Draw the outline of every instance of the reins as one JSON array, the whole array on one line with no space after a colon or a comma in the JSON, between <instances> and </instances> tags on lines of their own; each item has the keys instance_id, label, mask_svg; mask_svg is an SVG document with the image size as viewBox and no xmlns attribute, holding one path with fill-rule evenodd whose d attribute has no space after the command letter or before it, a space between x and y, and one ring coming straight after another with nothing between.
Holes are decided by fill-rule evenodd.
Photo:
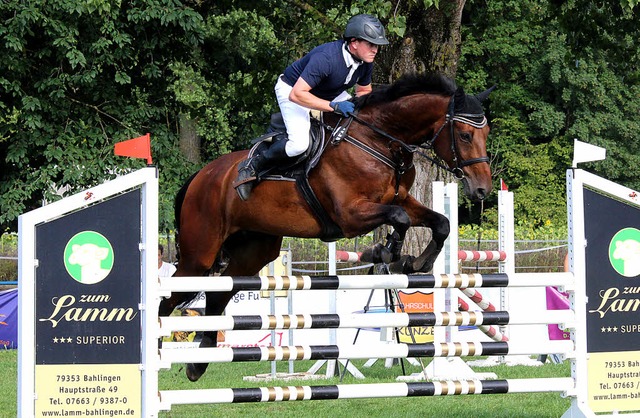
<instances>
[{"instance_id":1,"label":"reins","mask_svg":"<svg viewBox=\"0 0 640 418\"><path fill-rule=\"evenodd\" d=\"M397 179L407 170L414 166L406 167L403 160L399 164L376 150L347 134L348 126L354 121L368 128L389 141L388 149L393 143L398 144L402 150L414 154L418 154L429 160L433 164L451 173L459 180L464 178L463 167L479 163L489 162L489 158L485 156L462 161L458 160L458 151L455 136L454 121L470 125L476 128L481 128L487 125L486 117L482 114L455 114L454 109L456 104L452 95L444 122L430 140L418 145L409 145L372 124L360 118L356 115L351 115L348 120L346 126L338 126L341 122L334 128L328 127L333 131L332 138L334 143L344 140L357 147L395 170ZM448 123L450 127L451 150L455 167L451 168L437 159L432 157L420 150L432 150L435 142ZM397 181L396 189L400 186Z\"/></svg>"}]
</instances>

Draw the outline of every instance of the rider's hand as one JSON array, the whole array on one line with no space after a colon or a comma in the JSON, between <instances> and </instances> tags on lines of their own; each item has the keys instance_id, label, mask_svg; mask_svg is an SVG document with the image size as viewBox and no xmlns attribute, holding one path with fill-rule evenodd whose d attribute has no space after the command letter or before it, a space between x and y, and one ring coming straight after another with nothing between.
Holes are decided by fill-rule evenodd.
<instances>
[{"instance_id":1,"label":"rider's hand","mask_svg":"<svg viewBox=\"0 0 640 418\"><path fill-rule=\"evenodd\" d=\"M334 112L346 117L350 116L354 111L355 107L353 103L349 101L342 101L340 102L330 102L330 107L334 109Z\"/></svg>"}]
</instances>

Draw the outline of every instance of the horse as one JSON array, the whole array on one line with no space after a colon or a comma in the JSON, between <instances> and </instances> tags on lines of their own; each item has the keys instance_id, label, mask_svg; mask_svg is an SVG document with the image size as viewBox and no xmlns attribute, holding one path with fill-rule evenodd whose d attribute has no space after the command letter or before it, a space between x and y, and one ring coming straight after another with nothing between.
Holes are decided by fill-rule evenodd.
<instances>
[{"instance_id":1,"label":"horse","mask_svg":"<svg viewBox=\"0 0 640 418\"><path fill-rule=\"evenodd\" d=\"M278 257L283 236L330 239L359 237L386 223L394 229L385 243L378 243L362 255L368 261L391 263L392 269L406 273L429 272L449 233L449 223L446 217L424 206L409 193L415 178L413 154L429 148L439 159L431 160L447 169L463 182L465 194L473 200L483 200L492 191L492 181L486 142L490 130L482 106L492 88L476 96L468 95L450 79L440 75L407 74L394 83L355 99L356 113L346 120L335 114L325 114L323 127L333 140L327 142L314 168L308 171L308 181L329 222L333 222L337 232L328 237L322 221L293 182L263 180L256 185L246 202L240 199L232 186L240 163L248 157L248 150L226 154L211 162L191 177L177 194L175 203L179 261L175 276L201 276L214 272L228 276L254 276L264 266ZM419 256L401 255L402 242L409 227L426 227L432 230L432 240ZM205 315L221 315L233 292L219 293L207 292ZM193 292L177 293L161 301L159 315L168 316L176 306L194 297ZM205 371L208 364L188 364L186 372L189 379L196 382ZM206 331L199 347L216 347L217 331Z\"/></svg>"}]
</instances>

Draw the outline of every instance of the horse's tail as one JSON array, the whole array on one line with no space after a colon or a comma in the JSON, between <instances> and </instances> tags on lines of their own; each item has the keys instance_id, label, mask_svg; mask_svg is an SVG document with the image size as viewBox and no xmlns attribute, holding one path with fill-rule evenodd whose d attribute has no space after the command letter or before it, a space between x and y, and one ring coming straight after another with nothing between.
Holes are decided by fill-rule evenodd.
<instances>
[{"instance_id":1,"label":"horse's tail","mask_svg":"<svg viewBox=\"0 0 640 418\"><path fill-rule=\"evenodd\" d=\"M175 220L174 218L175 234L176 259L180 259L179 234L180 222L181 210L184 199L188 188L194 177L199 173L197 172L192 175L188 179L179 190L175 197L174 204L174 212Z\"/></svg>"}]
</instances>

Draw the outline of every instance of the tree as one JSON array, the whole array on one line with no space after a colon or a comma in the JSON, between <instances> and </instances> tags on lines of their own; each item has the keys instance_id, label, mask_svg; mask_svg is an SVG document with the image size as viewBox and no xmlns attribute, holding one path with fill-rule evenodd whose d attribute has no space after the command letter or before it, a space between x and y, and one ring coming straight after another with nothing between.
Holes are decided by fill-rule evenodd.
<instances>
[{"instance_id":1,"label":"tree","mask_svg":"<svg viewBox=\"0 0 640 418\"><path fill-rule=\"evenodd\" d=\"M395 16L395 22L407 23L399 28L395 26L392 18L390 28L392 33L401 34L402 37L392 38L392 44L383 53L378 80L392 82L405 73L418 72L438 72L455 79L460 51L460 35L461 13L464 6L464 0L443 1L445 2L419 1L408 2L406 6L396 10L402 16ZM416 168L416 179L411 192L418 200L428 204L432 200L431 191L431 182L438 180L450 182L454 180L450 174L434 165L427 159L417 153L414 157L414 164ZM424 228L411 228L408 232L405 241L404 252L414 255L419 255L430 241L431 231ZM376 231L376 240L382 240L388 233L388 228L384 227Z\"/></svg>"},{"instance_id":2,"label":"tree","mask_svg":"<svg viewBox=\"0 0 640 418\"><path fill-rule=\"evenodd\" d=\"M587 167L613 180L638 189L638 97L638 0L586 4L577 1L537 0L462 1L410 0L405 2L380 0L339 2L291 0L239 1L151 0L122 3L97 0L89 2L8 0L0 3L0 53L0 226L15 229L17 215L42 203L96 184L144 163L112 156L113 143L151 132L154 158L160 169L162 231L172 228L172 199L181 183L203 164L223 153L246 148L250 140L263 132L274 109L273 84L282 69L316 45L340 37L348 17L358 13L373 13L384 21L392 39L374 74L376 83L387 83L404 70L441 71L455 78L469 92L477 92L498 83L489 105L494 170L517 192L518 217L538 224L548 219L564 219L564 171L569 163L573 137L608 148L609 159ZM419 183L443 177L440 172L419 175ZM428 197L416 187L415 192L426 202ZM495 204L493 196L484 205L490 207Z\"/></svg>"},{"instance_id":3,"label":"tree","mask_svg":"<svg viewBox=\"0 0 640 418\"><path fill-rule=\"evenodd\" d=\"M60 193L70 193L99 183L141 164L113 156L113 143L152 131L154 153L162 176L177 175L184 167L175 145L173 105L166 93L171 63L189 59L189 52L201 42L203 27L200 15L172 1L133 1L124 5L108 1L77 2L60 0L23 2L11 0L0 3L0 16L4 23L0 28L0 48L3 58L0 63L0 130L0 169L0 225L15 229L15 220L20 213L40 205L43 200L50 201L58 199Z\"/></svg>"},{"instance_id":4,"label":"tree","mask_svg":"<svg viewBox=\"0 0 640 418\"><path fill-rule=\"evenodd\" d=\"M637 60L628 57L638 57L638 46L629 40L638 37L637 10L623 12L619 4L609 3L600 7L584 2L512 1L483 2L470 0L463 31L464 42L459 75L466 85L497 83L498 87L492 95L490 109L492 128L493 154L499 159L494 169L516 192L516 219L538 226L550 220L559 225L566 221L564 171L570 166L573 138L609 148L609 157L605 162L586 165L591 169L615 181L638 188L637 171L638 141L633 139L639 123L638 104L638 79L628 75L638 74Z\"/></svg>"}]
</instances>

